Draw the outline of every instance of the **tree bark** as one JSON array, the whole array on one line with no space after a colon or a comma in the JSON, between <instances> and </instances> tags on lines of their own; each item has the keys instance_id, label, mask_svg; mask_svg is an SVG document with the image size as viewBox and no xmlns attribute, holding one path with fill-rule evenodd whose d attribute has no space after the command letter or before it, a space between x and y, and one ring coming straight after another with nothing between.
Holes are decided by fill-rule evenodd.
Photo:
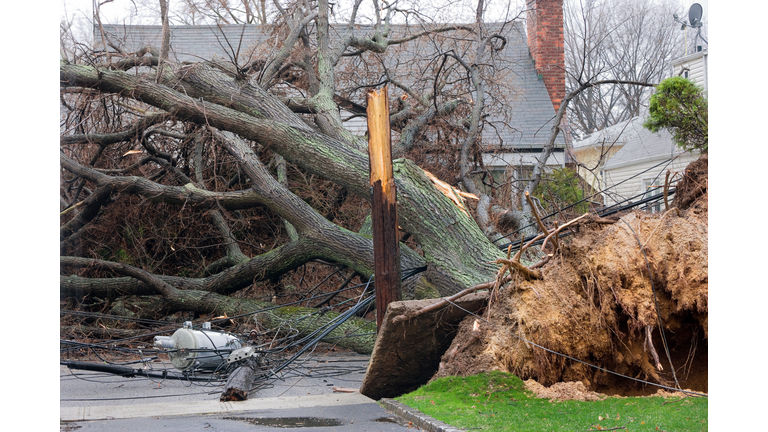
<instances>
[{"instance_id":1,"label":"tree bark","mask_svg":"<svg viewBox=\"0 0 768 432\"><path fill-rule=\"evenodd\" d=\"M250 389L253 383L256 373L255 369L247 365L238 367L235 371L231 373L223 390L220 397L220 402L237 401L243 401L248 398Z\"/></svg>"},{"instance_id":2,"label":"tree bark","mask_svg":"<svg viewBox=\"0 0 768 432\"><path fill-rule=\"evenodd\" d=\"M353 146L311 130L273 96L263 93L260 100L248 100L260 114L259 118L204 100L199 100L119 71L104 71L86 66L61 64L60 71L62 84L97 88L102 91L117 93L137 99L171 113L180 119L209 125L238 134L244 138L258 142L282 155L287 160L312 173L331 180L355 194L371 199L367 180L368 166L367 156ZM487 240L474 221L434 188L433 184L412 161L397 159L394 163L395 180L399 191L399 225L414 236L424 251L424 258L430 266L429 276L443 295L453 294L467 287L491 280L495 274L496 267L489 263L502 256L502 252ZM290 124L275 121L273 117L288 120ZM357 263L345 263L356 269L362 267ZM340 237L345 237L337 228L331 230Z\"/></svg>"}]
</instances>

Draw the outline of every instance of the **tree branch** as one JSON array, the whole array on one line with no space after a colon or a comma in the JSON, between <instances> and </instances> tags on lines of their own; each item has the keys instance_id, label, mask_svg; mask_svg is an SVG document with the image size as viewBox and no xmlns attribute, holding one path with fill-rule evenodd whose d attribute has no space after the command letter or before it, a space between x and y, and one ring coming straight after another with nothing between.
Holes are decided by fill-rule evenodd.
<instances>
[{"instance_id":1,"label":"tree branch","mask_svg":"<svg viewBox=\"0 0 768 432\"><path fill-rule=\"evenodd\" d=\"M62 153L60 155L61 167L79 176L95 182L99 188L111 188L111 192L124 192L137 194L155 202L164 202L172 204L187 205L197 208L210 209L221 207L230 210L244 209L265 205L265 201L251 190L233 192L213 192L198 188L191 183L181 186L168 186L154 182L143 177L133 176L110 176L88 167L79 164Z\"/></svg>"},{"instance_id":2,"label":"tree branch","mask_svg":"<svg viewBox=\"0 0 768 432\"><path fill-rule=\"evenodd\" d=\"M268 119L276 112L264 107L279 104L287 111L293 124L301 121L274 98L269 99L270 104L253 104L258 108L261 119L206 101L194 99L165 87L143 81L122 72L110 71L98 71L86 66L61 64L60 70L62 84L98 88L104 91L125 94L176 115L179 119L208 125L233 132L244 138L258 142L309 172L330 179L351 192L370 200L367 155L345 143L308 129L303 123L301 128ZM439 257L439 271L431 275L442 280L441 289L459 291L458 286L473 285L488 279L495 272L489 263L502 253L495 246L486 240L474 221L463 213L449 199L438 192L423 172L411 162L395 160L395 178L399 192L398 213L400 226L406 231L412 233L424 250L426 256ZM446 222L440 223L426 219L423 215L433 215ZM457 240L461 245L444 241L446 237ZM465 253L457 254L456 248L464 249Z\"/></svg>"},{"instance_id":3,"label":"tree branch","mask_svg":"<svg viewBox=\"0 0 768 432\"><path fill-rule=\"evenodd\" d=\"M140 133L149 127L159 123L163 123L172 117L166 113L152 113L143 117L129 128L119 132L108 134L87 134L65 135L60 136L60 145L96 144L102 146L130 140L139 137Z\"/></svg>"},{"instance_id":4,"label":"tree branch","mask_svg":"<svg viewBox=\"0 0 768 432\"><path fill-rule=\"evenodd\" d=\"M146 271L126 264L87 258L64 256L60 256L60 264L63 266L88 267L92 267L104 269L135 278L149 285L165 298L169 300L175 300L178 294L176 288Z\"/></svg>"}]
</instances>

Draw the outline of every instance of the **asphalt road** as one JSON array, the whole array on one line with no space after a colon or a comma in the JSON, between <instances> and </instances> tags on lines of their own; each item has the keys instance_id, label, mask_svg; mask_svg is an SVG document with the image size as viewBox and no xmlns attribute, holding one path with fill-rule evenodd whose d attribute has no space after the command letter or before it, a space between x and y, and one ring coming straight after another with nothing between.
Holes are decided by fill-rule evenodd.
<instances>
[{"instance_id":1,"label":"asphalt road","mask_svg":"<svg viewBox=\"0 0 768 432\"><path fill-rule=\"evenodd\" d=\"M60 366L60 408L61 430L93 431L147 431L155 430L187 432L192 431L274 431L297 427L301 432L318 431L398 431L415 430L407 421L389 412L376 402L356 392L338 391L359 388L364 376L369 357L350 353L330 353L302 357L281 373L279 378L261 383L262 387L245 402L219 402L223 382L194 382L141 378L127 378L101 372L71 370L65 366ZM153 369L160 370L166 365L154 362Z\"/></svg>"}]
</instances>

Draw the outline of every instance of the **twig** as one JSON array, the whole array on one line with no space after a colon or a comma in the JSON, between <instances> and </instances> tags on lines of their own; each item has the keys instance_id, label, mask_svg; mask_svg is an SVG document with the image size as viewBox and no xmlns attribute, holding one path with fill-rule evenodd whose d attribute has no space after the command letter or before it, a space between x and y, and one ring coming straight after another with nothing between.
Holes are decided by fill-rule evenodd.
<instances>
[{"instance_id":1,"label":"twig","mask_svg":"<svg viewBox=\"0 0 768 432\"><path fill-rule=\"evenodd\" d=\"M490 318L490 314L491 306L493 301L498 295L498 291L502 285L507 282L503 282L504 277L506 273L510 269L509 265L504 264L498 273L494 283L493 288L490 290L486 312L487 311L486 315ZM507 250L507 260L509 260L511 252L512 247L511 243Z\"/></svg>"},{"instance_id":2,"label":"twig","mask_svg":"<svg viewBox=\"0 0 768 432\"><path fill-rule=\"evenodd\" d=\"M530 266L530 269L536 269L540 268L549 262L550 259L552 258L553 254L546 254L540 261Z\"/></svg>"},{"instance_id":3,"label":"twig","mask_svg":"<svg viewBox=\"0 0 768 432\"><path fill-rule=\"evenodd\" d=\"M130 110L137 112L140 114L145 116L153 114L153 113L148 112L148 111L129 104L118 101L117 104L118 105Z\"/></svg>"},{"instance_id":4,"label":"twig","mask_svg":"<svg viewBox=\"0 0 768 432\"><path fill-rule=\"evenodd\" d=\"M565 228L570 226L574 224L589 215L589 213L584 213L584 214L566 223L559 227L551 233L548 234L544 241L542 245L543 250L545 246L550 237L554 236Z\"/></svg>"},{"instance_id":5,"label":"twig","mask_svg":"<svg viewBox=\"0 0 768 432\"><path fill-rule=\"evenodd\" d=\"M558 213L564 222L566 219L566 218L563 214L558 206L555 206L556 209ZM555 202L555 199L552 193L548 187L547 189L546 189L553 203ZM569 228L572 234L575 234L575 230L574 232L572 228Z\"/></svg>"},{"instance_id":6,"label":"twig","mask_svg":"<svg viewBox=\"0 0 768 432\"><path fill-rule=\"evenodd\" d=\"M600 428L599 430L602 431L611 431L616 430L627 429L626 426L619 426L617 427L605 429ZM590 427L594 426L598 426L596 425L590 425ZM586 430L590 430L592 429L588 429Z\"/></svg>"},{"instance_id":7,"label":"twig","mask_svg":"<svg viewBox=\"0 0 768 432\"><path fill-rule=\"evenodd\" d=\"M664 405L670 403L674 403L679 402L683 400L688 398L688 396L684 394L684 396L677 400L671 401L666 401L661 404Z\"/></svg>"},{"instance_id":8,"label":"twig","mask_svg":"<svg viewBox=\"0 0 768 432\"><path fill-rule=\"evenodd\" d=\"M592 223L605 224L613 224L617 222L617 220L613 220L608 218L598 217L593 217L595 218L591 218L588 222Z\"/></svg>"},{"instance_id":9,"label":"twig","mask_svg":"<svg viewBox=\"0 0 768 432\"><path fill-rule=\"evenodd\" d=\"M493 287L490 291L486 311L486 318L490 318L490 314L491 308L493 301L498 295L498 291L501 285L501 282L505 274L510 268L509 264L504 264L499 271L495 280ZM508 256L511 249L511 244L508 250ZM498 260L494 263L500 263Z\"/></svg>"},{"instance_id":10,"label":"twig","mask_svg":"<svg viewBox=\"0 0 768 432\"><path fill-rule=\"evenodd\" d=\"M60 211L60 216L62 216L73 210L78 207L84 204L85 202L86 201L81 201L67 208L61 212Z\"/></svg>"},{"instance_id":11,"label":"twig","mask_svg":"<svg viewBox=\"0 0 768 432\"><path fill-rule=\"evenodd\" d=\"M543 250L549 238L553 237L557 238L558 233L564 229L564 228L569 227L588 215L588 213L583 214L583 215L576 218L557 228L547 236L542 244L541 250ZM551 258L554 254L546 254L544 258L534 265L530 266L530 269L536 269L541 267L547 263Z\"/></svg>"},{"instance_id":12,"label":"twig","mask_svg":"<svg viewBox=\"0 0 768 432\"><path fill-rule=\"evenodd\" d=\"M540 234L538 235L523 246L521 248L516 255L511 259L514 261L519 261L520 258L526 249L532 245L535 242L545 237L545 234Z\"/></svg>"},{"instance_id":13,"label":"twig","mask_svg":"<svg viewBox=\"0 0 768 432\"><path fill-rule=\"evenodd\" d=\"M539 216L534 203L528 192L526 190L525 195L526 199L528 202L534 215L538 225L542 232L548 236L549 232L544 225Z\"/></svg>"}]
</instances>

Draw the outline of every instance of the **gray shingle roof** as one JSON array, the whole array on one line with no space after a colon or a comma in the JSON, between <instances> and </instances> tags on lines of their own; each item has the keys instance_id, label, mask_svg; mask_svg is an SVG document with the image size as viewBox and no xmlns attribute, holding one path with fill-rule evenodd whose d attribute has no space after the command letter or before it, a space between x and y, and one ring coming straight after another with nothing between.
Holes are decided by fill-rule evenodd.
<instances>
[{"instance_id":1,"label":"gray shingle roof","mask_svg":"<svg viewBox=\"0 0 768 432\"><path fill-rule=\"evenodd\" d=\"M516 130L504 137L505 144L511 143L514 147L540 147L549 140L555 114L551 100L543 81L539 79L528 47L524 23L515 21L506 34L508 42L504 50L504 58L508 59L505 65L509 72L509 81L507 87L513 96L507 115L510 120L508 124ZM564 146L563 134L560 134L555 143ZM484 136L486 144L489 131L486 130Z\"/></svg>"},{"instance_id":2,"label":"gray shingle roof","mask_svg":"<svg viewBox=\"0 0 768 432\"><path fill-rule=\"evenodd\" d=\"M483 141L488 149L517 147L521 148L540 147L548 141L555 112L543 81L539 79L528 49L524 23L514 22L502 28L498 25L490 25L488 29L502 34L508 41L496 62L497 87L486 87L486 106L491 105L495 99L505 99L511 102L504 105L495 104L496 109L487 119L493 127L487 125L483 132ZM227 61L237 49L242 36L242 45L239 50L241 58L250 56L254 45L271 50L280 41L269 37L273 27L254 25L228 25L220 26L171 26L171 43L169 57L177 61L222 60ZM104 25L105 31L127 51L136 51L145 45L160 46L161 36L161 25ZM399 48L396 54L387 58L386 62L390 65L398 64L400 68L427 53L435 57L434 47L429 43L421 43L417 40ZM411 30L403 26L393 26L392 39ZM372 28L364 26L355 26L355 36L370 34ZM557 141L558 146L564 146L564 139L561 133ZM474 52L472 48L462 53L471 58Z\"/></svg>"},{"instance_id":3,"label":"gray shingle roof","mask_svg":"<svg viewBox=\"0 0 768 432\"><path fill-rule=\"evenodd\" d=\"M238 51L238 45L242 37L242 43L240 49L240 56L246 55L250 46L263 44L267 41L269 34L264 27L252 25L228 25L219 27L206 25L190 25L188 26L170 26L171 33L169 58L179 62L192 62L204 60L229 60L232 53ZM159 49L161 45L162 25L103 25L105 33L125 50L129 52L136 51L147 45ZM100 39L97 34L96 40L100 46Z\"/></svg>"},{"instance_id":4,"label":"gray shingle roof","mask_svg":"<svg viewBox=\"0 0 768 432\"><path fill-rule=\"evenodd\" d=\"M643 127L643 118L635 117L628 121L622 122L603 131L602 137L612 139L616 139L617 134L621 133L619 140L626 143L614 156L605 163L604 169L608 170L646 161L658 160L675 156L684 151L676 146L670 133L663 130L657 133L653 133ZM583 141L574 145L576 147L583 145ZM597 133L591 135L601 135ZM590 136L589 140L594 139Z\"/></svg>"}]
</instances>

